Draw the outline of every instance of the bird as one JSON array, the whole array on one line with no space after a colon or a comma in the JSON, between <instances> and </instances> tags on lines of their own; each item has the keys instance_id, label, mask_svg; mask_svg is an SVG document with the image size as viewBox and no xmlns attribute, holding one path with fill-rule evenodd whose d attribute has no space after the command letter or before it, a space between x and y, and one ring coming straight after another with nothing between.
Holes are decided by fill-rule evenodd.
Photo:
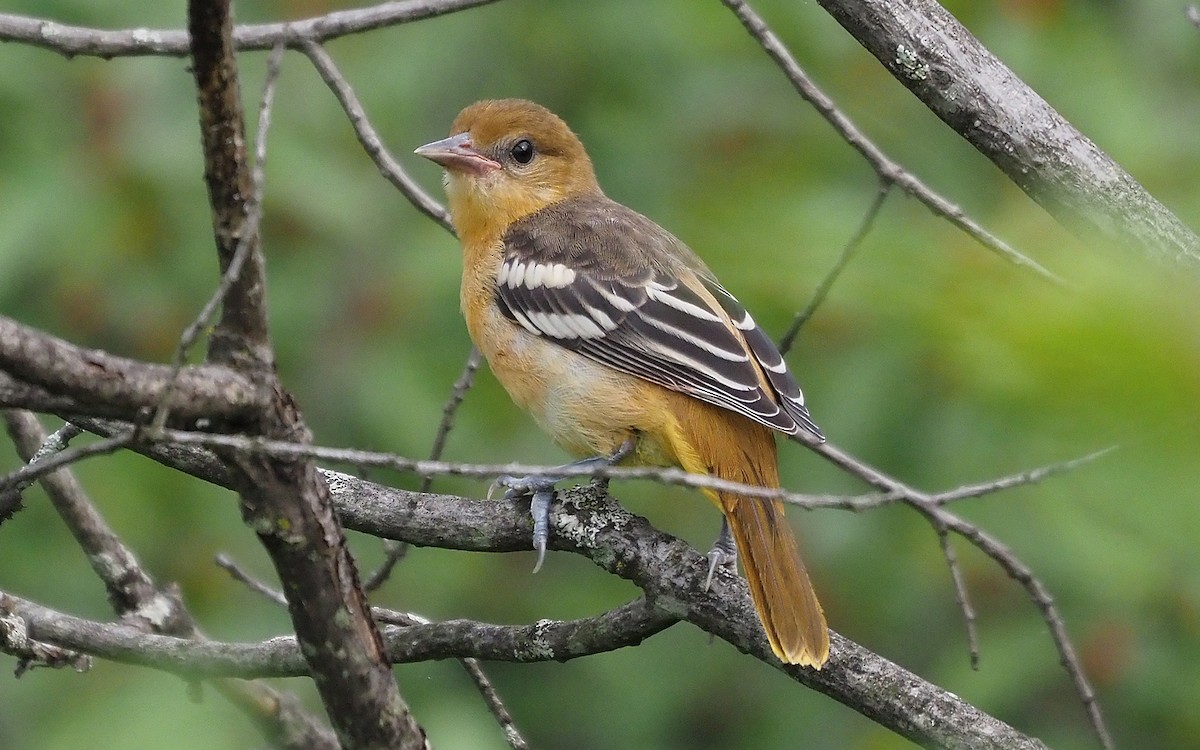
<instances>
[{"instance_id":1,"label":"bird","mask_svg":"<svg viewBox=\"0 0 1200 750\"><path fill-rule=\"evenodd\" d=\"M576 469L617 464L679 467L688 472L765 488L779 488L776 432L817 443L824 440L779 349L694 252L657 223L604 195L582 141L561 118L539 104L519 99L493 99L471 103L453 119L449 136L414 150L443 168L450 218L463 250L460 305L472 340L507 393L561 447L581 460L569 465ZM781 662L821 669L830 655L827 623L779 501L721 489L701 488L723 514L722 529L710 555L708 586L716 566L742 563L752 599L772 652ZM553 486L562 476L500 477L509 497L531 495L535 548L544 555Z\"/></svg>"}]
</instances>

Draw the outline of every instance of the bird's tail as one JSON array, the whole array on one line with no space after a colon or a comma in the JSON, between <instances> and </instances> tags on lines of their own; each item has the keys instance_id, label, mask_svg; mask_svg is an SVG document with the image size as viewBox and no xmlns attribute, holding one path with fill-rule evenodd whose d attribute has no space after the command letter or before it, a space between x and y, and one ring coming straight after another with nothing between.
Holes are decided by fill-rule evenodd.
<instances>
[{"instance_id":1,"label":"bird's tail","mask_svg":"<svg viewBox=\"0 0 1200 750\"><path fill-rule=\"evenodd\" d=\"M739 496L728 493L718 493L721 505L734 536L753 601L774 653L782 662L820 668L827 661L829 650L829 636L823 612L799 555L793 532L785 521L783 505L777 500Z\"/></svg>"},{"instance_id":2,"label":"bird's tail","mask_svg":"<svg viewBox=\"0 0 1200 750\"><path fill-rule=\"evenodd\" d=\"M776 500L705 489L705 493L723 510L733 534L754 604L774 653L782 662L821 668L829 655L829 635L824 615L800 556L793 532L785 520L783 503ZM776 448L772 431L749 420L689 398L676 413L689 422L672 441L679 463L689 472L710 474L729 481L770 488L779 487ZM677 439L687 434L686 441Z\"/></svg>"}]
</instances>

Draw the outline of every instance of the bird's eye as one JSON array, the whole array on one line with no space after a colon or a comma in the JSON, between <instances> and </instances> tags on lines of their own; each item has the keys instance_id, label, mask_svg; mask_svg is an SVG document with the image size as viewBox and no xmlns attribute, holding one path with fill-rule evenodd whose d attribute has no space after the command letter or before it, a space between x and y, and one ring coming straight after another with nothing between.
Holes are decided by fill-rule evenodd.
<instances>
[{"instance_id":1,"label":"bird's eye","mask_svg":"<svg viewBox=\"0 0 1200 750\"><path fill-rule=\"evenodd\" d=\"M534 146L530 140L522 138L513 145L510 150L510 154L514 161L522 165L528 164L533 159L534 153Z\"/></svg>"}]
</instances>

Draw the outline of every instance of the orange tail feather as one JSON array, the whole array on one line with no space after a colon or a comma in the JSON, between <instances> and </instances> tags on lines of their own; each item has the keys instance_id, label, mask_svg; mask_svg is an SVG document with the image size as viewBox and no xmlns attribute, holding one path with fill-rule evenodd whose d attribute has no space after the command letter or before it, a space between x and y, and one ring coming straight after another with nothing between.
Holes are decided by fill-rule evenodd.
<instances>
[{"instance_id":1,"label":"orange tail feather","mask_svg":"<svg viewBox=\"0 0 1200 750\"><path fill-rule=\"evenodd\" d=\"M754 603L774 654L783 662L819 668L826 662L829 652L828 630L823 612L799 555L793 532L785 521L782 502L720 493L720 500L734 536Z\"/></svg>"},{"instance_id":2,"label":"orange tail feather","mask_svg":"<svg viewBox=\"0 0 1200 750\"><path fill-rule=\"evenodd\" d=\"M821 668L829 657L829 635L823 612L799 555L795 537L784 516L784 507L780 501L705 490L726 516L734 536L753 601L774 654L783 662ZM772 488L779 486L775 438L769 429L738 415L681 395L673 412L680 421L675 430L669 431L670 444L678 463L688 472L709 474L734 482Z\"/></svg>"}]
</instances>

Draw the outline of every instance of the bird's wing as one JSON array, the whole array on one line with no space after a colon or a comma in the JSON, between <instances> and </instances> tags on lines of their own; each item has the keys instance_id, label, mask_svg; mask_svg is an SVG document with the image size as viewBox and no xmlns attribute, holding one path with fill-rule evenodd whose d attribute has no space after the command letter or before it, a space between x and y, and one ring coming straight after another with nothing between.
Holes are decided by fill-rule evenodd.
<instances>
[{"instance_id":1,"label":"bird's wing","mask_svg":"<svg viewBox=\"0 0 1200 750\"><path fill-rule=\"evenodd\" d=\"M792 436L802 429L821 437L804 404L801 392L777 348L744 308L678 240L646 218L612 201L598 199L558 204L513 224L505 235L496 292L501 312L527 330L610 367L725 408Z\"/></svg>"}]
</instances>

